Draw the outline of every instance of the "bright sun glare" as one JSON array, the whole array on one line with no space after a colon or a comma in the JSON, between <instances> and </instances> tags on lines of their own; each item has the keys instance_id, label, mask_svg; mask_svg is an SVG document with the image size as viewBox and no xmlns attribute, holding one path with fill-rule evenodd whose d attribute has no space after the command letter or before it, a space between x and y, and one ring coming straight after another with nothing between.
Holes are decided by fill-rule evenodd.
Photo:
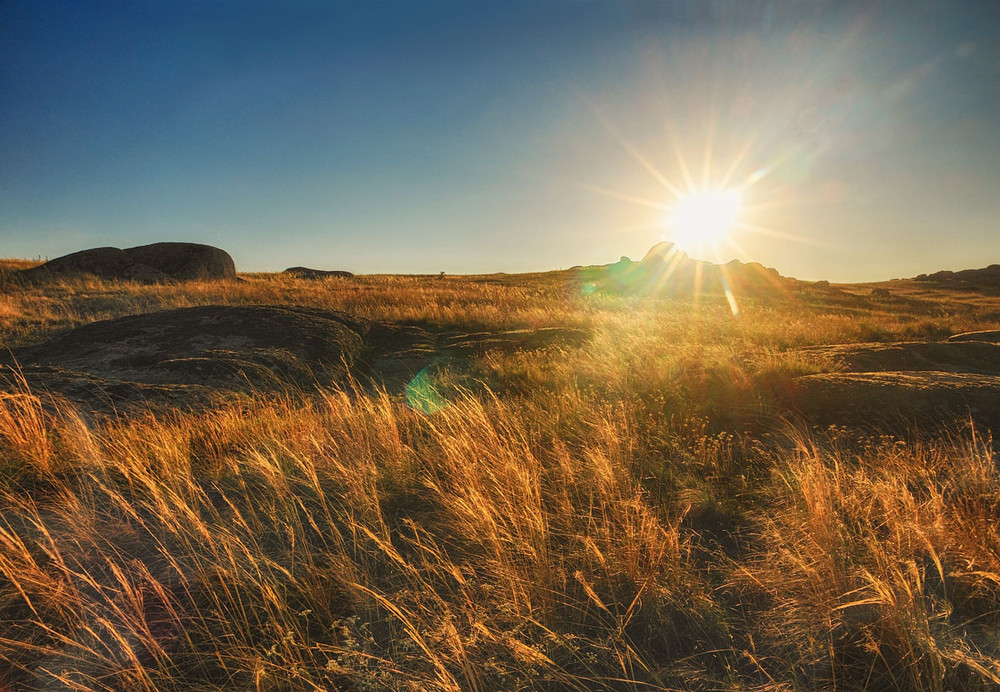
<instances>
[{"instance_id":1,"label":"bright sun glare","mask_svg":"<svg viewBox=\"0 0 1000 692\"><path fill-rule=\"evenodd\" d=\"M699 254L725 240L736 225L742 204L742 194L737 190L728 189L696 191L681 198L672 206L670 224L672 231L672 239L682 250Z\"/></svg>"}]
</instances>

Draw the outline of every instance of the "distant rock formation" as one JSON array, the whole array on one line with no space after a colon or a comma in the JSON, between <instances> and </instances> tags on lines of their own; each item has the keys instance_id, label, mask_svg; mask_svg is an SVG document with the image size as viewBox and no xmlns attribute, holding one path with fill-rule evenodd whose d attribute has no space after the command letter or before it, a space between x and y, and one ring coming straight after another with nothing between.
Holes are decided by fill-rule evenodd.
<instances>
[{"instance_id":1,"label":"distant rock formation","mask_svg":"<svg viewBox=\"0 0 1000 692\"><path fill-rule=\"evenodd\" d=\"M653 246L639 262L634 262L623 256L617 263L596 267L586 267L575 270L585 280L617 292L650 294L655 293L687 294L694 293L712 293L723 294L728 291L738 295L773 293L790 289L795 281L781 276L776 270L764 267L758 263L745 263L735 260L723 265L692 259L672 242L662 242Z\"/></svg>"},{"instance_id":2,"label":"distant rock formation","mask_svg":"<svg viewBox=\"0 0 1000 692\"><path fill-rule=\"evenodd\" d=\"M320 270L299 266L286 268L283 273L293 275L299 278L310 279L317 279L329 277L348 278L353 278L354 274L348 271L334 270Z\"/></svg>"},{"instance_id":3,"label":"distant rock formation","mask_svg":"<svg viewBox=\"0 0 1000 692\"><path fill-rule=\"evenodd\" d=\"M92 275L103 279L135 281L142 283L155 283L175 281L236 278L236 268L231 256L223 250L209 245L178 242L162 242L122 250L114 247L103 247L84 250L50 260L44 264L19 272L18 277L25 280L34 281L63 276Z\"/></svg>"},{"instance_id":4,"label":"distant rock formation","mask_svg":"<svg viewBox=\"0 0 1000 692\"><path fill-rule=\"evenodd\" d=\"M920 274L913 279L919 282L933 283L958 288L983 291L991 293L1000 292L1000 264L993 264L984 268L955 271L944 270L929 274Z\"/></svg>"},{"instance_id":5,"label":"distant rock formation","mask_svg":"<svg viewBox=\"0 0 1000 692\"><path fill-rule=\"evenodd\" d=\"M673 242L663 241L652 246L642 258L641 263L648 266L653 264L676 261L677 257L682 261L690 261L686 253L681 250Z\"/></svg>"}]
</instances>

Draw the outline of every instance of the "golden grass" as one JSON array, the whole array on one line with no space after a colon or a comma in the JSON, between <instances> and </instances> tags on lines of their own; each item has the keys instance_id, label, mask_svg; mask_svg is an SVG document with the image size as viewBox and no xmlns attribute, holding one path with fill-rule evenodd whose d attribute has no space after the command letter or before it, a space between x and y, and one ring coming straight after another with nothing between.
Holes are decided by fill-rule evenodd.
<instances>
[{"instance_id":1,"label":"golden grass","mask_svg":"<svg viewBox=\"0 0 1000 692\"><path fill-rule=\"evenodd\" d=\"M958 427L951 436L901 438L843 429L801 430L776 418L767 388L814 366L785 352L799 345L938 335L995 324L996 304L925 303L917 294L893 310L853 297L748 299L736 319L720 299L661 299L581 293L561 277L488 278L368 277L315 281L249 275L243 282L148 287L81 280L13 289L2 323L5 343L18 346L84 321L157 309L211 303L296 303L340 309L365 318L413 321L437 330L569 325L588 328L594 336L584 347L486 354L465 368L440 369L435 381L447 406L432 415L413 410L394 392L373 392L357 387L298 397L245 399L198 412L163 412L125 420L92 420L23 386L0 400L0 681L16 689L577 689L990 689L1000 684L1000 481L990 440Z\"/></svg>"},{"instance_id":2,"label":"golden grass","mask_svg":"<svg viewBox=\"0 0 1000 692\"><path fill-rule=\"evenodd\" d=\"M803 292L766 298L739 297L741 313L734 319L725 300L715 295L693 302L585 291L572 275L558 273L499 277L445 277L375 275L344 279L309 280L270 274L248 274L235 281L214 281L148 285L83 278L68 278L37 285L5 284L0 309L0 343L9 348L36 342L60 330L97 320L166 309L215 304L292 304L339 310L364 319L413 322L440 328L532 328L548 326L605 326L618 332L621 318L639 320L653 330L644 337L662 347L664 336L672 343L749 343L784 348L814 344L935 338L977 328L1000 327L1000 308L996 300L968 294L939 292L914 284L887 303L847 292Z\"/></svg>"}]
</instances>

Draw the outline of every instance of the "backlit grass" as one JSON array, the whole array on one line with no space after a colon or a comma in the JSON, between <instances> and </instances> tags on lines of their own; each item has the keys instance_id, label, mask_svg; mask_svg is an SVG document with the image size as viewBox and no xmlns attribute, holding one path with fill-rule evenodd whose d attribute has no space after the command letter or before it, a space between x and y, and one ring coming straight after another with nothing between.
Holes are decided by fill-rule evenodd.
<instances>
[{"instance_id":1,"label":"backlit grass","mask_svg":"<svg viewBox=\"0 0 1000 692\"><path fill-rule=\"evenodd\" d=\"M4 344L18 346L85 321L170 307L227 302L319 305L375 320L403 320L442 330L577 326L593 333L582 347L486 354L466 364L438 363L432 380L446 406L431 415L408 407L400 394L345 384L345 389L238 400L207 410L96 420L27 387L0 395L0 678L13 689L624 689L990 689L1000 684L1000 480L991 441L957 420L948 435L897 435L841 428L813 429L787 418L768 394L785 379L817 369L788 351L802 345L882 339L933 338L955 331L996 326L997 304L907 295L894 307L851 296L807 293L744 301L738 318L720 298L643 298L582 292L560 276L485 278L375 277L314 282L259 275L240 282L147 287L78 280L45 287L13 287L0 305Z\"/></svg>"}]
</instances>

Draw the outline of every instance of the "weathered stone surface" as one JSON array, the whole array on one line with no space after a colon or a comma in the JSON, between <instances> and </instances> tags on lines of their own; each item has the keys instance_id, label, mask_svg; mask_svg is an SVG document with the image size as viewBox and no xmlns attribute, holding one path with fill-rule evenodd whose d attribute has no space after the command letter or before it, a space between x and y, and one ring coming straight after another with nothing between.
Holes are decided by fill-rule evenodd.
<instances>
[{"instance_id":1,"label":"weathered stone surface","mask_svg":"<svg viewBox=\"0 0 1000 692\"><path fill-rule=\"evenodd\" d=\"M1000 375L1000 344L988 343L984 341L959 342L909 342L850 344L814 347L797 350L796 354L814 362L828 365L837 370L859 372L918 371L962 372Z\"/></svg>"},{"instance_id":2,"label":"weathered stone surface","mask_svg":"<svg viewBox=\"0 0 1000 692\"><path fill-rule=\"evenodd\" d=\"M222 279L236 278L236 269L232 257L224 250L209 245L179 242L160 242L153 244L135 247L124 250L125 254L136 263L147 266L177 280Z\"/></svg>"},{"instance_id":3,"label":"weathered stone surface","mask_svg":"<svg viewBox=\"0 0 1000 692\"><path fill-rule=\"evenodd\" d=\"M56 277L80 275L91 275L108 280L124 280L145 283L158 283L197 279L230 279L236 277L235 265L228 253L218 248L202 244L165 242L125 249L106 247L85 250L53 259L39 266L18 272L18 278L29 281L37 281Z\"/></svg>"},{"instance_id":4,"label":"weathered stone surface","mask_svg":"<svg viewBox=\"0 0 1000 692\"><path fill-rule=\"evenodd\" d=\"M14 355L30 386L42 386L89 405L93 394L113 400L144 398L151 395L194 393L199 400L213 392L261 392L308 388L338 381L361 356L367 325L334 312L300 307L246 306L207 306L157 312L92 323L65 333L44 344L19 351Z\"/></svg>"},{"instance_id":5,"label":"weathered stone surface","mask_svg":"<svg viewBox=\"0 0 1000 692\"><path fill-rule=\"evenodd\" d=\"M138 264L122 249L110 247L102 247L77 252L53 259L39 266L21 271L18 276L30 280L38 280L58 276L81 275L91 275L104 279L130 280L142 283L170 282L171 278L162 272L145 265Z\"/></svg>"},{"instance_id":6,"label":"weathered stone surface","mask_svg":"<svg viewBox=\"0 0 1000 692\"><path fill-rule=\"evenodd\" d=\"M915 281L937 284L946 287L980 291L984 293L996 295L1000 290L1000 264L993 264L983 268L954 271L940 271L930 274L923 274L913 277Z\"/></svg>"},{"instance_id":7,"label":"weathered stone surface","mask_svg":"<svg viewBox=\"0 0 1000 692\"><path fill-rule=\"evenodd\" d=\"M948 338L948 342L967 342L974 341L996 343L1000 343L1000 330L985 330L962 333L954 335Z\"/></svg>"},{"instance_id":8,"label":"weathered stone surface","mask_svg":"<svg viewBox=\"0 0 1000 692\"><path fill-rule=\"evenodd\" d=\"M414 376L423 369L436 363L448 363L453 365L469 358L497 351L506 352L534 350L553 346L570 348L580 346L591 337L591 333L583 329L568 327L478 332L431 331L412 325L388 324L373 324L369 332L367 354L368 360L366 374L389 391L398 391Z\"/></svg>"},{"instance_id":9,"label":"weathered stone surface","mask_svg":"<svg viewBox=\"0 0 1000 692\"><path fill-rule=\"evenodd\" d=\"M945 425L970 417L978 424L995 429L1000 423L1000 376L963 373L928 371L870 372L816 374L796 378L789 396L788 405L814 422L887 426L900 423L915 427Z\"/></svg>"},{"instance_id":10,"label":"weathered stone surface","mask_svg":"<svg viewBox=\"0 0 1000 692\"><path fill-rule=\"evenodd\" d=\"M332 270L321 270L304 267L294 267L288 268L282 273L293 275L299 278L312 279L319 279L328 277L343 278L353 278L354 274L348 271Z\"/></svg>"},{"instance_id":11,"label":"weathered stone surface","mask_svg":"<svg viewBox=\"0 0 1000 692\"><path fill-rule=\"evenodd\" d=\"M980 425L1000 431L1000 344L981 340L963 341L848 344L806 348L794 352L799 357L835 371L795 378L788 391L781 392L783 401L791 409L818 423L851 424L889 426L939 426L970 418Z\"/></svg>"},{"instance_id":12,"label":"weathered stone surface","mask_svg":"<svg viewBox=\"0 0 1000 692\"><path fill-rule=\"evenodd\" d=\"M59 393L89 411L123 411L150 403L175 406L207 403L221 396L312 391L319 387L347 385L350 377L399 393L416 374L435 364L461 365L467 358L496 350L511 351L557 346L576 347L591 336L585 329L565 328L464 333L428 330L414 325L368 323L336 312L296 306L205 306L150 313L92 323L60 334L44 344L16 351L12 356L0 356L0 390L19 391L21 376L32 390Z\"/></svg>"},{"instance_id":13,"label":"weathered stone surface","mask_svg":"<svg viewBox=\"0 0 1000 692\"><path fill-rule=\"evenodd\" d=\"M45 365L20 365L13 367L9 364L0 364L0 391L22 391L25 383L33 394L55 393L80 406L83 413L125 413L135 406L159 405L183 407L205 404L219 398L220 390L207 385L191 384L150 384L96 376L91 374Z\"/></svg>"},{"instance_id":14,"label":"weathered stone surface","mask_svg":"<svg viewBox=\"0 0 1000 692\"><path fill-rule=\"evenodd\" d=\"M444 339L442 346L446 352L463 353L484 353L488 351L498 351L509 352L521 350L534 350L554 346L578 346L590 338L590 333L584 329L565 327L551 327L547 328L515 330L494 332L480 332L451 335Z\"/></svg>"}]
</instances>

